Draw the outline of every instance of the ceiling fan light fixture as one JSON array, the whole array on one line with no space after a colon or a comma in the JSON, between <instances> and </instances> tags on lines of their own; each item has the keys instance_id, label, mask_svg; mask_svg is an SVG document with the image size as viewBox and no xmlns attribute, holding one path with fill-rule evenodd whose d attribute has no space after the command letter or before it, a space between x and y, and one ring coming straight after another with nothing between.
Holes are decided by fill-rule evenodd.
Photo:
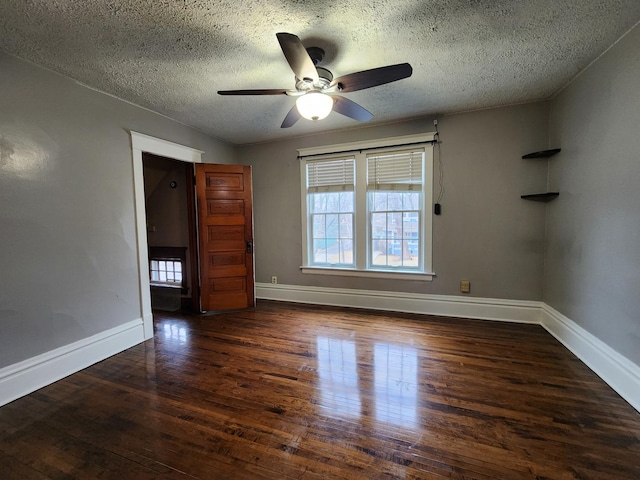
<instances>
[{"instance_id":1,"label":"ceiling fan light fixture","mask_svg":"<svg viewBox=\"0 0 640 480\"><path fill-rule=\"evenodd\" d=\"M301 116L307 119L314 121L320 120L326 118L332 110L333 104L333 99L329 96L317 91L312 91L298 97L296 101L296 106Z\"/></svg>"}]
</instances>

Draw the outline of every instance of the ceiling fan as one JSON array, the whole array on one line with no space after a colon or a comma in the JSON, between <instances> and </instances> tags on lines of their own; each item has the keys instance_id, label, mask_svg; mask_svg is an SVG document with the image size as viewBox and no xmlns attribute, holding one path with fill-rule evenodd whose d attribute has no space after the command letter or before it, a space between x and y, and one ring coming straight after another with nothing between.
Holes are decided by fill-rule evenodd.
<instances>
[{"instance_id":1,"label":"ceiling fan","mask_svg":"<svg viewBox=\"0 0 640 480\"><path fill-rule=\"evenodd\" d=\"M317 47L305 48L298 36L288 33L277 33L276 35L282 50L296 78L295 89L218 90L219 95L285 95L298 97L294 106L287 114L280 128L292 127L301 117L315 121L325 118L332 110L343 115L361 122L365 122L373 118L373 114L355 102L341 96L331 95L335 93L347 93L365 89L407 78L413 74L411 64L405 63L375 68L345 75L334 79L330 70L317 66L324 58L324 51Z\"/></svg>"}]
</instances>

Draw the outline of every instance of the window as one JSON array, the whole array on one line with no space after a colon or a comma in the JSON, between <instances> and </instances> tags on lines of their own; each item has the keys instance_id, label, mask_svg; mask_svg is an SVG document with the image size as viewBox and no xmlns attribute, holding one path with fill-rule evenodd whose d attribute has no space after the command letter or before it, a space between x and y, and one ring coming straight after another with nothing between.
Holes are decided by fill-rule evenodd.
<instances>
[{"instance_id":1,"label":"window","mask_svg":"<svg viewBox=\"0 0 640 480\"><path fill-rule=\"evenodd\" d=\"M180 259L170 258L168 259L152 259L150 263L151 282L158 284L181 285L182 281L182 265Z\"/></svg>"},{"instance_id":2,"label":"window","mask_svg":"<svg viewBox=\"0 0 640 480\"><path fill-rule=\"evenodd\" d=\"M367 143L362 146L354 144L299 150L301 159L303 246L303 272L386 277L431 279L431 250L432 156L432 134ZM330 151L347 152L334 154Z\"/></svg>"},{"instance_id":3,"label":"window","mask_svg":"<svg viewBox=\"0 0 640 480\"><path fill-rule=\"evenodd\" d=\"M307 163L307 172L308 212L309 212L312 264L317 265L331 265L354 266L353 246L354 216L354 181L355 165L354 157Z\"/></svg>"},{"instance_id":4,"label":"window","mask_svg":"<svg viewBox=\"0 0 640 480\"><path fill-rule=\"evenodd\" d=\"M422 196L424 149L367 155L367 205L370 221L369 265L373 267L396 267L407 270L421 270L421 262L422 238L420 224L423 203Z\"/></svg>"},{"instance_id":5,"label":"window","mask_svg":"<svg viewBox=\"0 0 640 480\"><path fill-rule=\"evenodd\" d=\"M186 270L185 272L186 258L186 247L149 247L150 285L174 287L183 289L183 293L187 293Z\"/></svg>"}]
</instances>

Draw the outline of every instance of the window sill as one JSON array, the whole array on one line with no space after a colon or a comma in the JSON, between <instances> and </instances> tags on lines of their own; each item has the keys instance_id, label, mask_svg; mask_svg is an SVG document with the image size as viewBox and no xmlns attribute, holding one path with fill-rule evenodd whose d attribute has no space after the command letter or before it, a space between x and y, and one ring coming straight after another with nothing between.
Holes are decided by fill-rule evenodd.
<instances>
[{"instance_id":1,"label":"window sill","mask_svg":"<svg viewBox=\"0 0 640 480\"><path fill-rule=\"evenodd\" d=\"M179 284L155 283L157 282L150 281L150 286L152 287L168 289L176 290L180 290L182 295L183 294L187 294L188 292L188 288L183 286Z\"/></svg>"},{"instance_id":2,"label":"window sill","mask_svg":"<svg viewBox=\"0 0 640 480\"><path fill-rule=\"evenodd\" d=\"M377 278L403 280L432 281L435 273L414 272L383 270L360 270L344 268L307 266L300 266L302 274L311 274L328 275L345 276L358 277Z\"/></svg>"}]
</instances>

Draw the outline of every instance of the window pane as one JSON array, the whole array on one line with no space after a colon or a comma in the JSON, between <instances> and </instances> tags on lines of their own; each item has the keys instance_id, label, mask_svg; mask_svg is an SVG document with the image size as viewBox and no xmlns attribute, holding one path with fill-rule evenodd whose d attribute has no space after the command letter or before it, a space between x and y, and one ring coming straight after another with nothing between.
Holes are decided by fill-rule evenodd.
<instances>
[{"instance_id":1,"label":"window pane","mask_svg":"<svg viewBox=\"0 0 640 480\"><path fill-rule=\"evenodd\" d=\"M151 274L151 280L154 281L158 281L159 279L159 273L156 271L152 271Z\"/></svg>"},{"instance_id":2,"label":"window pane","mask_svg":"<svg viewBox=\"0 0 640 480\"><path fill-rule=\"evenodd\" d=\"M172 271L168 271L167 274L167 281L172 282L174 281L174 273Z\"/></svg>"},{"instance_id":3,"label":"window pane","mask_svg":"<svg viewBox=\"0 0 640 480\"><path fill-rule=\"evenodd\" d=\"M353 215L349 214L341 214L339 217L340 226L339 224L339 235L341 239L353 239L352 233L353 227Z\"/></svg>"},{"instance_id":4,"label":"window pane","mask_svg":"<svg viewBox=\"0 0 640 480\"><path fill-rule=\"evenodd\" d=\"M386 192L373 191L369 193L370 209L372 211L387 211L387 200L388 196Z\"/></svg>"},{"instance_id":5,"label":"window pane","mask_svg":"<svg viewBox=\"0 0 640 480\"><path fill-rule=\"evenodd\" d=\"M417 241L403 240L402 243L402 265L412 267L418 267L418 246Z\"/></svg>"},{"instance_id":6,"label":"window pane","mask_svg":"<svg viewBox=\"0 0 640 480\"><path fill-rule=\"evenodd\" d=\"M334 238L334 239L338 238L339 228L339 215L333 214L327 214L326 217L326 237L329 238Z\"/></svg>"},{"instance_id":7,"label":"window pane","mask_svg":"<svg viewBox=\"0 0 640 480\"><path fill-rule=\"evenodd\" d=\"M164 271L160 271L159 274L159 280L163 282L166 282L166 272Z\"/></svg>"},{"instance_id":8,"label":"window pane","mask_svg":"<svg viewBox=\"0 0 640 480\"><path fill-rule=\"evenodd\" d=\"M386 213L387 234L387 238L392 239L398 239L402 238L402 213Z\"/></svg>"},{"instance_id":9,"label":"window pane","mask_svg":"<svg viewBox=\"0 0 640 480\"><path fill-rule=\"evenodd\" d=\"M159 266L159 270L164 271L166 271L166 262L164 261L160 261L158 262Z\"/></svg>"},{"instance_id":10,"label":"window pane","mask_svg":"<svg viewBox=\"0 0 640 480\"><path fill-rule=\"evenodd\" d=\"M377 250L376 248L372 253L372 265L377 266L387 266L387 256L388 258L387 249L388 249L386 240L378 240L376 243Z\"/></svg>"},{"instance_id":11,"label":"window pane","mask_svg":"<svg viewBox=\"0 0 640 480\"><path fill-rule=\"evenodd\" d=\"M151 263L151 269L156 270L158 269L158 261L156 260L152 260Z\"/></svg>"},{"instance_id":12,"label":"window pane","mask_svg":"<svg viewBox=\"0 0 640 480\"><path fill-rule=\"evenodd\" d=\"M312 215L312 238L325 238L325 215Z\"/></svg>"},{"instance_id":13,"label":"window pane","mask_svg":"<svg viewBox=\"0 0 640 480\"><path fill-rule=\"evenodd\" d=\"M309 196L311 200L311 213L324 213L326 210L326 194L321 194L310 194Z\"/></svg>"},{"instance_id":14,"label":"window pane","mask_svg":"<svg viewBox=\"0 0 640 480\"><path fill-rule=\"evenodd\" d=\"M371 224L371 231L373 239L380 238L387 238L387 232L386 213L373 213L371 216L372 221Z\"/></svg>"},{"instance_id":15,"label":"window pane","mask_svg":"<svg viewBox=\"0 0 640 480\"><path fill-rule=\"evenodd\" d=\"M182 283L182 273L176 272L175 277L175 281L179 283Z\"/></svg>"},{"instance_id":16,"label":"window pane","mask_svg":"<svg viewBox=\"0 0 640 480\"><path fill-rule=\"evenodd\" d=\"M180 272L182 271L182 267L181 262L175 262L174 265L174 269L176 272Z\"/></svg>"},{"instance_id":17,"label":"window pane","mask_svg":"<svg viewBox=\"0 0 640 480\"><path fill-rule=\"evenodd\" d=\"M345 264L353 264L353 242L350 240L340 240L340 257L338 263Z\"/></svg>"},{"instance_id":18,"label":"window pane","mask_svg":"<svg viewBox=\"0 0 640 480\"><path fill-rule=\"evenodd\" d=\"M327 200L327 212L341 212L341 201L342 193L329 193Z\"/></svg>"},{"instance_id":19,"label":"window pane","mask_svg":"<svg viewBox=\"0 0 640 480\"><path fill-rule=\"evenodd\" d=\"M350 213L354 211L354 192L340 192L339 203L340 203L339 208L339 212L350 212Z\"/></svg>"},{"instance_id":20,"label":"window pane","mask_svg":"<svg viewBox=\"0 0 640 480\"><path fill-rule=\"evenodd\" d=\"M327 263L327 243L325 239L313 239L313 259L314 263Z\"/></svg>"},{"instance_id":21,"label":"window pane","mask_svg":"<svg viewBox=\"0 0 640 480\"><path fill-rule=\"evenodd\" d=\"M420 210L420 193L410 192L403 194L404 200L404 210Z\"/></svg>"},{"instance_id":22,"label":"window pane","mask_svg":"<svg viewBox=\"0 0 640 480\"><path fill-rule=\"evenodd\" d=\"M403 210L403 202L404 194L400 192L392 192L388 194L388 210Z\"/></svg>"}]
</instances>

